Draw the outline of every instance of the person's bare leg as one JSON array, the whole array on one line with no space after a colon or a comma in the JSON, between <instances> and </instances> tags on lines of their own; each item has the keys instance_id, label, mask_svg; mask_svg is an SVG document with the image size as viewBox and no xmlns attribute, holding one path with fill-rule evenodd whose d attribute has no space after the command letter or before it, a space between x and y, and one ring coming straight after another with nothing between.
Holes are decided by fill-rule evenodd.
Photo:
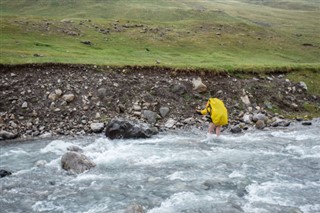
<instances>
[{"instance_id":1,"label":"person's bare leg","mask_svg":"<svg viewBox=\"0 0 320 213\"><path fill-rule=\"evenodd\" d=\"M217 126L216 129L216 134L218 138L220 135L221 126Z\"/></svg>"},{"instance_id":2,"label":"person's bare leg","mask_svg":"<svg viewBox=\"0 0 320 213\"><path fill-rule=\"evenodd\" d=\"M215 129L216 126L212 123L210 123L209 126L208 133L211 134L212 134L214 129Z\"/></svg>"}]
</instances>

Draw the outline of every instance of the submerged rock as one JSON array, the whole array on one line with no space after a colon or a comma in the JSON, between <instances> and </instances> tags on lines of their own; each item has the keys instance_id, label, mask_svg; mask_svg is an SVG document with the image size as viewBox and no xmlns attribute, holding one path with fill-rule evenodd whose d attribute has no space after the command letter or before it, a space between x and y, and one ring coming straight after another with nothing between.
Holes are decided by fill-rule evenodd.
<instances>
[{"instance_id":1,"label":"submerged rock","mask_svg":"<svg viewBox=\"0 0 320 213\"><path fill-rule=\"evenodd\" d=\"M93 162L86 156L78 152L71 151L64 154L61 159L61 165L63 169L69 171L79 174L96 166L97 165Z\"/></svg>"},{"instance_id":2,"label":"submerged rock","mask_svg":"<svg viewBox=\"0 0 320 213\"><path fill-rule=\"evenodd\" d=\"M140 205L135 204L133 205L128 206L126 210L125 209L125 213L143 213L145 212L142 206Z\"/></svg>"}]
</instances>

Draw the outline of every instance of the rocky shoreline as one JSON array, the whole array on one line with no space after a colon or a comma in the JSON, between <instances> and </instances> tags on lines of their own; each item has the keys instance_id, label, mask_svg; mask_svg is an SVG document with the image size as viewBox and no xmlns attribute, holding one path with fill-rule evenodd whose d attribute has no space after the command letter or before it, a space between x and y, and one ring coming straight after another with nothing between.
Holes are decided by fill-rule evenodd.
<instances>
[{"instance_id":1,"label":"rocky shoreline","mask_svg":"<svg viewBox=\"0 0 320 213\"><path fill-rule=\"evenodd\" d=\"M320 102L320 96L309 95L307 85L303 82L294 83L287 79L285 73L274 73L267 76L254 75L244 78L238 78L223 72L217 73L204 70L181 70L159 67L117 67L86 65L47 64L25 64L23 65L0 65L1 80L0 89L0 140L41 137L89 135L105 131L106 126L112 119L120 118L134 122L146 123L160 131L176 129L201 128L207 124L205 117L195 115L195 109L203 108L209 97L218 97L224 101L229 112L229 124L223 130L237 133L251 129L262 129L266 127L284 127L289 126L292 120L285 118L292 113L304 113L303 103L307 102L316 105ZM311 125L307 118L302 117L293 119L301 121L303 125ZM286 113L285 115L275 113L276 109Z\"/></svg>"}]
</instances>

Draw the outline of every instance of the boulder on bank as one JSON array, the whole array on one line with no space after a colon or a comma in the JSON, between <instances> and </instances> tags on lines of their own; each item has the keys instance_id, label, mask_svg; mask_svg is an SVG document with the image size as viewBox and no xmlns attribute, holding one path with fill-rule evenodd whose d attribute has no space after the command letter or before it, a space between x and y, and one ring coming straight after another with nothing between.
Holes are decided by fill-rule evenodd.
<instances>
[{"instance_id":1,"label":"boulder on bank","mask_svg":"<svg viewBox=\"0 0 320 213\"><path fill-rule=\"evenodd\" d=\"M3 140L10 139L14 139L18 137L18 133L14 132L10 132L3 130L1 131L0 132L0 140L3 139Z\"/></svg>"},{"instance_id":2,"label":"boulder on bank","mask_svg":"<svg viewBox=\"0 0 320 213\"><path fill-rule=\"evenodd\" d=\"M149 138L153 135L158 133L156 130L152 129L149 125L143 124L134 124L131 122L123 120L113 119L115 120L112 120L107 124L105 133L106 137L110 138L111 139L119 139L123 138L124 139L128 139L133 138L131 139L144 138Z\"/></svg>"},{"instance_id":3,"label":"boulder on bank","mask_svg":"<svg viewBox=\"0 0 320 213\"><path fill-rule=\"evenodd\" d=\"M69 151L62 156L61 161L61 165L63 169L69 171L79 174L96 166L97 165L88 158L88 157L83 154L79 153L80 152Z\"/></svg>"}]
</instances>

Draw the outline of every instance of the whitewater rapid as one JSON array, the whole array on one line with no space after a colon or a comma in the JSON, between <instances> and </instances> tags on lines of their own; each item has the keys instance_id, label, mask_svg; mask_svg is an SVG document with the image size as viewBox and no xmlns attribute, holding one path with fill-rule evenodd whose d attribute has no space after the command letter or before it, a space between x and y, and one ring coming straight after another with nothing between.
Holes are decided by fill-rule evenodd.
<instances>
[{"instance_id":1,"label":"whitewater rapid","mask_svg":"<svg viewBox=\"0 0 320 213\"><path fill-rule=\"evenodd\" d=\"M19 143L2 143L0 155L1 169L12 171L12 175L0 179L1 193L0 204L2 212L83 212L87 213L112 212L124 212L127 207L134 204L143 206L146 213L215 212L300 212L310 213L320 212L320 120L314 120L312 126L305 127L297 123L288 128L249 132L237 135L223 133L219 139L214 136L208 137L204 131L196 129L192 130L162 133L149 139L129 140L110 140L101 135L74 138L40 139ZM98 166L80 175L71 175L60 167L61 157L70 146L78 146Z\"/></svg>"}]
</instances>

